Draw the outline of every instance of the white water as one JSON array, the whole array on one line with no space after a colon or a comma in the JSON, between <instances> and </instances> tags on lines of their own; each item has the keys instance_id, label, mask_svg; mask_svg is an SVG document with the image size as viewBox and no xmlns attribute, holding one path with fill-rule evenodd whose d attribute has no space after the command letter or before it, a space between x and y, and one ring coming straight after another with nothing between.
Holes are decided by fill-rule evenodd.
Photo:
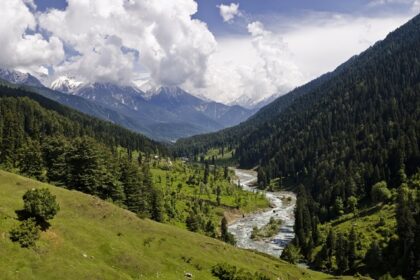
<instances>
[{"instance_id":1,"label":"white water","mask_svg":"<svg viewBox=\"0 0 420 280\"><path fill-rule=\"evenodd\" d=\"M270 201L271 209L256 213L250 214L243 218L238 219L228 227L228 231L234 235L237 243L237 246L241 248L252 249L269 254L274 256L279 257L284 248L294 237L294 232L293 228L295 220L294 215L294 210L296 203L296 195L291 192L282 191L280 192L264 192L267 198ZM258 229L267 224L272 217L283 221L282 225L278 234L268 239L257 241L255 241L250 238L253 227L257 225ZM239 180L241 187L245 190L253 192L259 191L255 188L251 185L256 182L257 176L256 172L247 170L235 169L235 173ZM292 200L287 200L288 197Z\"/></svg>"}]
</instances>

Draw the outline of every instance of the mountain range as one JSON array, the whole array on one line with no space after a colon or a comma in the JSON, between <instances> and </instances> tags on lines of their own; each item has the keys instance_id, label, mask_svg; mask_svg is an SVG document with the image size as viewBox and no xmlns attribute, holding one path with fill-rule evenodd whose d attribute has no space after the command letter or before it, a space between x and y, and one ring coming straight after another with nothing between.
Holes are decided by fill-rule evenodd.
<instances>
[{"instance_id":1,"label":"mountain range","mask_svg":"<svg viewBox=\"0 0 420 280\"><path fill-rule=\"evenodd\" d=\"M17 71L2 69L0 73L0 78L10 83L34 88L36 92L70 107L99 118L113 122L157 140L173 142L180 138L211 132L236 125L246 120L254 113L256 109L247 109L237 105L231 106L197 97L177 87L154 87L144 91L133 84L124 86L110 83L83 83L68 77L60 77L51 83L50 88L46 87L34 76Z\"/></svg>"}]
</instances>

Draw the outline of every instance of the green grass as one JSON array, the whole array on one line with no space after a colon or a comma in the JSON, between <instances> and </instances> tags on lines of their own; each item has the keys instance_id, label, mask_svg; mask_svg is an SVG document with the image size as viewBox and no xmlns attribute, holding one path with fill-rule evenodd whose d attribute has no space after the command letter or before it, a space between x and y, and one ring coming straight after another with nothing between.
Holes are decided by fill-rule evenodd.
<instances>
[{"instance_id":1,"label":"green grass","mask_svg":"<svg viewBox=\"0 0 420 280\"><path fill-rule=\"evenodd\" d=\"M337 219L320 226L320 230L323 240L326 240L329 230L331 229L336 233L349 234L353 227L357 235L356 246L356 265L360 271L365 270L364 265L363 258L373 242L375 241L384 246L388 243L390 239L396 239L396 229L395 208L395 204L379 204L362 210L357 215L351 214L344 215ZM321 245L313 249L311 259L316 260L316 256L321 250Z\"/></svg>"},{"instance_id":2,"label":"green grass","mask_svg":"<svg viewBox=\"0 0 420 280\"><path fill-rule=\"evenodd\" d=\"M220 166L233 166L238 165L236 161L233 157L234 153L234 150L230 150L227 148L225 148L223 154L220 148L212 148L208 150L204 156L205 161L213 162L212 161L214 157L215 164Z\"/></svg>"},{"instance_id":3,"label":"green grass","mask_svg":"<svg viewBox=\"0 0 420 280\"><path fill-rule=\"evenodd\" d=\"M349 233L353 227L359 236L360 246L359 254L364 255L373 241L381 242L389 239L393 235L395 234L396 228L395 209L395 205L391 204L378 204L378 205L370 207L359 212L358 215L350 214L344 215L338 219L330 222L322 226L323 231L326 236L327 232L327 228L333 227L336 233Z\"/></svg>"},{"instance_id":4,"label":"green grass","mask_svg":"<svg viewBox=\"0 0 420 280\"><path fill-rule=\"evenodd\" d=\"M218 226L225 212L235 211L239 210L240 213L247 213L252 212L269 207L269 203L263 194L259 193L254 194L243 190L229 180L223 178L224 169L218 166L216 177L214 177L213 166L210 166L210 172L209 181L207 185L202 184L202 179L204 175L204 168L202 164L195 163L195 164L184 163L180 161L169 161L164 159L152 162L152 167L151 171L153 178L154 185L162 189L165 196L169 199L172 192L176 193L176 202L177 216L173 219L167 218L167 222L176 225L185 229L185 221L190 209L190 202L200 200L206 202L210 210L206 215L212 218L214 224ZM220 205L217 204L216 193L215 191L218 186L221 190ZM230 171L229 176L234 177L233 171ZM191 177L194 178L193 183L189 182Z\"/></svg>"},{"instance_id":5,"label":"green grass","mask_svg":"<svg viewBox=\"0 0 420 280\"><path fill-rule=\"evenodd\" d=\"M6 172L0 171L0 274L2 279L169 279L184 279L184 272L191 272L194 279L214 279L211 275L211 267L217 263L224 262L252 271L265 272L274 278L287 279L332 279L328 275L299 268L276 259L253 252L239 249L213 239L168 225L140 219L134 214L109 203L88 195L41 183ZM23 249L17 244L10 241L8 233L12 227L18 223L15 211L23 208L22 196L27 189L46 187L56 196L61 208L60 212L51 222L51 226L47 231L42 233L35 249Z\"/></svg>"}]
</instances>

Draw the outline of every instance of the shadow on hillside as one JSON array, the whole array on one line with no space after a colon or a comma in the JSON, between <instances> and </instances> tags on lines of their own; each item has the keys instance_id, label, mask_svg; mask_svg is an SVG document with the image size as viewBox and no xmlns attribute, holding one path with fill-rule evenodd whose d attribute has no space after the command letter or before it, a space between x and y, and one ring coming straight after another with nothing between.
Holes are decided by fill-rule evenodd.
<instances>
[{"instance_id":1,"label":"shadow on hillside","mask_svg":"<svg viewBox=\"0 0 420 280\"><path fill-rule=\"evenodd\" d=\"M332 226L334 226L348 221L351 220L359 218L363 218L363 217L371 215L375 213L381 209L383 205L376 205L376 206L360 211L357 216L351 215L347 215L349 216L343 219L339 219L331 223Z\"/></svg>"},{"instance_id":2,"label":"shadow on hillside","mask_svg":"<svg viewBox=\"0 0 420 280\"><path fill-rule=\"evenodd\" d=\"M20 210L16 210L15 212L19 221L23 221L32 218L32 217L26 210L22 209ZM39 226L42 231L46 231L51 225L50 223L41 218L37 217L34 219L36 220L36 224Z\"/></svg>"}]
</instances>

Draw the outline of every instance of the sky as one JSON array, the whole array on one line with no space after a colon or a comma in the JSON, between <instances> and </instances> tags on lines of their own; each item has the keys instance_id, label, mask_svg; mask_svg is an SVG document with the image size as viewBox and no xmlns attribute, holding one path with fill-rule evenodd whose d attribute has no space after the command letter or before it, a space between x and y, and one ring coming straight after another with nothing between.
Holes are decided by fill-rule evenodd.
<instances>
[{"instance_id":1,"label":"sky","mask_svg":"<svg viewBox=\"0 0 420 280\"><path fill-rule=\"evenodd\" d=\"M61 76L68 76L84 82L106 82L155 86L179 86L194 94L225 103L251 104L275 94L280 95L325 73L331 71L351 57L361 52L420 12L420 0L238 0L234 1L214 0L3 0L0 12L0 40L4 45L0 54L0 67L9 68L32 73L48 83Z\"/></svg>"}]
</instances>

